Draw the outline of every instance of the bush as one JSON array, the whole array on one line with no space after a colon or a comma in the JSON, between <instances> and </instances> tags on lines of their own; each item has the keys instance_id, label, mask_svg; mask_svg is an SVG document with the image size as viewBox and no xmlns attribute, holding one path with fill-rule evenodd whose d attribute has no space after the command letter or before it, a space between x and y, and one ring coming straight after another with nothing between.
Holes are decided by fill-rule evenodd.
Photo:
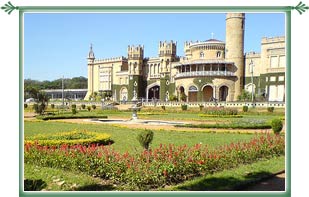
<instances>
[{"instance_id":1,"label":"bush","mask_svg":"<svg viewBox=\"0 0 309 197\"><path fill-rule=\"evenodd\" d=\"M76 109L76 104L72 104L71 107L72 109Z\"/></svg>"},{"instance_id":2,"label":"bush","mask_svg":"<svg viewBox=\"0 0 309 197\"><path fill-rule=\"evenodd\" d=\"M243 112L248 112L248 106L243 106L243 109L242 107Z\"/></svg>"},{"instance_id":3,"label":"bush","mask_svg":"<svg viewBox=\"0 0 309 197\"><path fill-rule=\"evenodd\" d=\"M82 109L85 109L86 107L85 103L84 105L83 103L81 106Z\"/></svg>"},{"instance_id":4,"label":"bush","mask_svg":"<svg viewBox=\"0 0 309 197\"><path fill-rule=\"evenodd\" d=\"M202 111L204 107L203 105L199 105L200 112L201 111Z\"/></svg>"},{"instance_id":5,"label":"bush","mask_svg":"<svg viewBox=\"0 0 309 197\"><path fill-rule=\"evenodd\" d=\"M188 109L188 105L184 104L182 106L181 104L181 109L184 111Z\"/></svg>"},{"instance_id":6,"label":"bush","mask_svg":"<svg viewBox=\"0 0 309 197\"><path fill-rule=\"evenodd\" d=\"M214 115L222 116L229 115L237 115L238 113L237 109L230 108L216 107L210 107L206 108L204 112L205 114Z\"/></svg>"},{"instance_id":7,"label":"bush","mask_svg":"<svg viewBox=\"0 0 309 197\"><path fill-rule=\"evenodd\" d=\"M93 105L91 106L94 111L96 109L96 105Z\"/></svg>"},{"instance_id":8,"label":"bush","mask_svg":"<svg viewBox=\"0 0 309 197\"><path fill-rule=\"evenodd\" d=\"M87 106L87 110L90 111L91 111L91 107L89 106Z\"/></svg>"},{"instance_id":9,"label":"bush","mask_svg":"<svg viewBox=\"0 0 309 197\"><path fill-rule=\"evenodd\" d=\"M165 106L161 106L161 107L165 112L166 108Z\"/></svg>"},{"instance_id":10,"label":"bush","mask_svg":"<svg viewBox=\"0 0 309 197\"><path fill-rule=\"evenodd\" d=\"M273 131L274 131L275 134L279 134L281 131L283 127L282 121L279 119L273 119L271 122L271 126Z\"/></svg>"},{"instance_id":11,"label":"bush","mask_svg":"<svg viewBox=\"0 0 309 197\"><path fill-rule=\"evenodd\" d=\"M40 104L35 103L33 106L33 108L35 112L35 113L42 114L44 111L46 107L44 103L43 105L43 103L39 105Z\"/></svg>"},{"instance_id":12,"label":"bush","mask_svg":"<svg viewBox=\"0 0 309 197\"><path fill-rule=\"evenodd\" d=\"M29 107L28 106L25 102L24 107L25 108Z\"/></svg>"},{"instance_id":13,"label":"bush","mask_svg":"<svg viewBox=\"0 0 309 197\"><path fill-rule=\"evenodd\" d=\"M78 144L83 145L98 144L102 144L106 145L110 143L111 142L110 135L105 133L96 132L92 132L85 130L82 131L74 130L73 131L57 133L53 134L41 134L26 138L25 143L31 144L35 144L45 146L56 146L65 145L74 145Z\"/></svg>"},{"instance_id":14,"label":"bush","mask_svg":"<svg viewBox=\"0 0 309 197\"><path fill-rule=\"evenodd\" d=\"M55 105L53 104L51 104L51 108L54 109L55 107Z\"/></svg>"},{"instance_id":15,"label":"bush","mask_svg":"<svg viewBox=\"0 0 309 197\"><path fill-rule=\"evenodd\" d=\"M274 107L267 107L267 111L269 112L273 112L274 111Z\"/></svg>"},{"instance_id":16,"label":"bush","mask_svg":"<svg viewBox=\"0 0 309 197\"><path fill-rule=\"evenodd\" d=\"M142 147L146 150L150 149L149 148L149 146L153 139L154 134L153 131L149 130L145 130L141 132L137 137L138 140Z\"/></svg>"},{"instance_id":17,"label":"bush","mask_svg":"<svg viewBox=\"0 0 309 197\"><path fill-rule=\"evenodd\" d=\"M72 108L72 114L76 114L77 112L76 108Z\"/></svg>"}]
</instances>

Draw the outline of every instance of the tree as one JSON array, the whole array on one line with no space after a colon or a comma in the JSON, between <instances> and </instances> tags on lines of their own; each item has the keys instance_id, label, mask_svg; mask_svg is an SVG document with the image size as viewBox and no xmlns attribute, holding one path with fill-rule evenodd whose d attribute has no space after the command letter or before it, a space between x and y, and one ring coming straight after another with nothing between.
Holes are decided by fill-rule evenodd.
<instances>
[{"instance_id":1,"label":"tree","mask_svg":"<svg viewBox=\"0 0 309 197\"><path fill-rule=\"evenodd\" d=\"M48 105L49 98L48 97L45 92L41 91L40 90L37 94L36 98L35 96L36 103L33 107L35 111L35 113L37 113L41 115L42 114L43 114L45 110Z\"/></svg>"}]
</instances>

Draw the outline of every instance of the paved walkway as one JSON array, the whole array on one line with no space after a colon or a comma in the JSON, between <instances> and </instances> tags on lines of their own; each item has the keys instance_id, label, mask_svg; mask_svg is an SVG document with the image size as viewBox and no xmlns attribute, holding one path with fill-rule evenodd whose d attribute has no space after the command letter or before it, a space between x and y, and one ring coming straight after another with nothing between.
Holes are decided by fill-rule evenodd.
<instances>
[{"instance_id":1,"label":"paved walkway","mask_svg":"<svg viewBox=\"0 0 309 197\"><path fill-rule=\"evenodd\" d=\"M268 179L265 179L260 182L245 189L242 191L285 191L285 173L280 173L282 174L277 174L277 175Z\"/></svg>"}]
</instances>

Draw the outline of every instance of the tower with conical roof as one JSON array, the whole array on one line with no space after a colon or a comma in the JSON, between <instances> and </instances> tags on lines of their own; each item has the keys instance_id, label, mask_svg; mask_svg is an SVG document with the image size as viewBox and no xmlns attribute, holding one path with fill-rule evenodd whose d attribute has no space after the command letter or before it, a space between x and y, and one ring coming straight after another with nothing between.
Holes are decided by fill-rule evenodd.
<instances>
[{"instance_id":1,"label":"tower with conical roof","mask_svg":"<svg viewBox=\"0 0 309 197\"><path fill-rule=\"evenodd\" d=\"M93 51L92 44L90 46L90 50L87 57L88 71L88 89L87 93L85 97L85 100L88 100L90 96L93 92L94 86L93 75L94 77L94 65L95 55Z\"/></svg>"},{"instance_id":2,"label":"tower with conical roof","mask_svg":"<svg viewBox=\"0 0 309 197\"><path fill-rule=\"evenodd\" d=\"M244 86L244 42L245 14L243 13L227 13L226 16L226 47L225 52L226 50L225 56L227 61L234 62L234 64L236 68L236 73L235 86L233 100L237 100L238 95L240 95Z\"/></svg>"}]
</instances>

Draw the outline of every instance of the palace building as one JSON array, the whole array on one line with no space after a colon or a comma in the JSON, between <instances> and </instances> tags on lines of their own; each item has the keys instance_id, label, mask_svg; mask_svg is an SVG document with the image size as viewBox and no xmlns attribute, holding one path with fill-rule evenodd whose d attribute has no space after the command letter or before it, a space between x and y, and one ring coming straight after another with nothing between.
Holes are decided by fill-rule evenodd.
<instances>
[{"instance_id":1,"label":"palace building","mask_svg":"<svg viewBox=\"0 0 309 197\"><path fill-rule=\"evenodd\" d=\"M172 97L176 97L180 100L188 102L207 102L215 100L220 101L236 101L244 89L268 101L285 101L285 69L286 65L285 46L285 37L262 38L261 43L261 53L254 52L244 53L245 14L241 13L228 13L226 16L226 37L225 42L213 38L203 41L188 41L184 43L184 57L177 56L176 52L177 42L171 41L160 41L158 45L158 57L150 58L144 56L144 46L128 46L127 51L127 57L114 57L107 59L96 59L91 45L90 50L87 58L88 62L88 90L85 99L88 99L94 92L107 94L115 101L131 101L134 94L146 101L153 100L167 101Z\"/></svg>"}]
</instances>

